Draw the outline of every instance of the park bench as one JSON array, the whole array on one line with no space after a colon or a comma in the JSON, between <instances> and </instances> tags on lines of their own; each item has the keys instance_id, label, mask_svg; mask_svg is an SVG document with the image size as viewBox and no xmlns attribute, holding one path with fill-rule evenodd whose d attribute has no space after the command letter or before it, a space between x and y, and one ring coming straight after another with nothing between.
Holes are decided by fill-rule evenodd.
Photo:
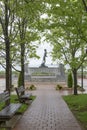
<instances>
[{"instance_id":1,"label":"park bench","mask_svg":"<svg viewBox=\"0 0 87 130\"><path fill-rule=\"evenodd\" d=\"M32 94L31 93L27 93L25 92L25 88L23 86L19 86L21 87L15 88L18 98L19 102L21 103L25 103L33 99L31 99Z\"/></svg>"},{"instance_id":2,"label":"park bench","mask_svg":"<svg viewBox=\"0 0 87 130\"><path fill-rule=\"evenodd\" d=\"M8 91L2 92L2 93L0 93L0 104L5 104L5 106L1 109L1 111L0 111L0 127L4 127L7 128L8 126L6 124L8 124L7 122L8 122L10 119L12 119L16 114L19 108L21 107L21 104L20 103L10 103L9 105L6 105L6 102L9 100L10 100L10 95ZM3 126L2 124L4 124ZM10 127L10 126L9 127ZM10 128L9 129L10 129Z\"/></svg>"}]
</instances>

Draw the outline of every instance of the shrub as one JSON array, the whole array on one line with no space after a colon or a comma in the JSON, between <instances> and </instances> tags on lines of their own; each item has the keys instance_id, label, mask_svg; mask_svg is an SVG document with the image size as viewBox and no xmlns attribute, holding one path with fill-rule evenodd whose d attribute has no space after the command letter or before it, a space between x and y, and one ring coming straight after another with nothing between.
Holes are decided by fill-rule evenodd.
<instances>
[{"instance_id":1,"label":"shrub","mask_svg":"<svg viewBox=\"0 0 87 130\"><path fill-rule=\"evenodd\" d=\"M68 75L68 77L67 84L69 88L72 88L73 84L72 72L71 74L71 71Z\"/></svg>"},{"instance_id":2,"label":"shrub","mask_svg":"<svg viewBox=\"0 0 87 130\"><path fill-rule=\"evenodd\" d=\"M61 90L62 88L62 86L58 84L56 87L56 90Z\"/></svg>"},{"instance_id":3,"label":"shrub","mask_svg":"<svg viewBox=\"0 0 87 130\"><path fill-rule=\"evenodd\" d=\"M30 84L29 90L36 90L36 87L32 84L31 86Z\"/></svg>"}]
</instances>

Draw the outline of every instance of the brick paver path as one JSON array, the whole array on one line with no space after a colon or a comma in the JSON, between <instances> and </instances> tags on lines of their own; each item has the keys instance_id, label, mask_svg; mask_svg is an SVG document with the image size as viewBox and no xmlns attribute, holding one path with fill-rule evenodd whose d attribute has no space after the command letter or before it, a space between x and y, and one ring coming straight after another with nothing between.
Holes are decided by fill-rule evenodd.
<instances>
[{"instance_id":1,"label":"brick paver path","mask_svg":"<svg viewBox=\"0 0 87 130\"><path fill-rule=\"evenodd\" d=\"M37 89L37 90L34 94L38 95L37 96L37 97L34 102L33 102L29 108L24 114L14 129L15 130L81 130L81 129L75 118L71 112L68 108L66 104L63 100L60 94L56 91L55 90L52 86L42 86Z\"/></svg>"}]
</instances>

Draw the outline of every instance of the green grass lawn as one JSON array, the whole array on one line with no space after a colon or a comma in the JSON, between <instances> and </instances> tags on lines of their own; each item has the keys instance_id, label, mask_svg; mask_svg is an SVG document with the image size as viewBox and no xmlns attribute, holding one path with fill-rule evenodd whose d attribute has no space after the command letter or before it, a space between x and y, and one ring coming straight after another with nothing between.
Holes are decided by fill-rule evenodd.
<instances>
[{"instance_id":1,"label":"green grass lawn","mask_svg":"<svg viewBox=\"0 0 87 130\"><path fill-rule=\"evenodd\" d=\"M63 96L63 98L68 105L71 110L74 114L78 120L79 122L80 120L80 122L85 129L87 130L87 94L81 94L76 96L74 95Z\"/></svg>"}]
</instances>

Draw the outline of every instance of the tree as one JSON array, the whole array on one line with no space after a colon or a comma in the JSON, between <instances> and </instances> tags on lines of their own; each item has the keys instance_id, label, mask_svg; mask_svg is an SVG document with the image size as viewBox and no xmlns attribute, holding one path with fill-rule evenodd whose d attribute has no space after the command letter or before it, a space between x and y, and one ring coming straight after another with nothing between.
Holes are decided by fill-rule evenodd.
<instances>
[{"instance_id":1,"label":"tree","mask_svg":"<svg viewBox=\"0 0 87 130\"><path fill-rule=\"evenodd\" d=\"M51 4L50 8L48 11L48 21L50 18L50 24L49 22L45 29L46 30L50 30L48 36L47 34L47 39L50 41L53 46L53 50L52 55L54 60L59 59L61 59L63 63L67 64L69 65L71 69L73 74L74 84L74 94L77 95L77 71L85 60L87 55L86 56L85 50L81 55L81 48L85 48L86 47L87 27L87 19L86 14L82 5L82 1L80 0L81 1L76 0L76 1L67 0L65 1L55 1L55 3ZM47 21L46 19L45 21Z\"/></svg>"},{"instance_id":2,"label":"tree","mask_svg":"<svg viewBox=\"0 0 87 130\"><path fill-rule=\"evenodd\" d=\"M40 8L40 4L42 4L42 2L40 3L39 1L39 7L38 5L37 7L38 3L33 1L26 2L25 0L20 1L14 0L1 0L0 3L0 8L1 6L0 12L1 16L0 17L0 35L1 33L0 39L3 44L4 41L5 45L4 49L3 51L1 47L2 53L1 55L4 54L3 52L7 52L6 53L4 56L4 57L6 61L6 91L7 89L10 93L11 81L11 69L13 62L13 60L17 58L19 56L15 57L16 52L18 54L20 53L18 52L20 49L18 48L17 48L19 45L19 43L15 43L15 41L20 41L21 49L21 70L23 75L22 74L23 81L23 85L24 83L24 59L26 50L25 50L25 44L29 44L27 43L31 40L26 36L27 32L31 32L32 29L30 28L33 28L33 25L36 27L38 25L34 24L36 25L33 24L32 25L31 27L30 24L31 26L30 22L31 23L36 23L34 22L38 20L34 17L37 16L39 20L40 12L41 8ZM30 54L33 49L33 52L35 52L35 46L34 46L27 50L30 50ZM21 40L17 39L20 35L20 39ZM36 56L36 54L33 54L33 56ZM35 34L36 37L36 32L33 34ZM4 65L1 62L2 66ZM34 29L32 30L34 32ZM34 38L33 38L34 40L36 39ZM30 45L28 46L33 46L31 45ZM27 42L26 40L27 38ZM13 47L14 45L15 47Z\"/></svg>"},{"instance_id":3,"label":"tree","mask_svg":"<svg viewBox=\"0 0 87 130\"><path fill-rule=\"evenodd\" d=\"M18 24L18 31L19 29L18 33L18 37L19 39L20 40L16 41L20 43L20 49L21 47L20 51L21 65L21 70L22 84L24 87L24 74L25 70L24 72L25 57L26 50L29 50L33 48L33 50L35 50L35 45L34 47L32 43L32 47L29 49L26 48L27 43L28 45L28 47L30 47L30 43L27 42L30 42L31 40L29 39L27 39L31 37L29 33L32 33L32 37L33 37L32 41L35 41L33 40L38 40L39 36L38 38L38 33L36 31L35 27L37 22L36 20L39 12L37 8L35 9L37 10L33 10L32 11L33 7L35 7L36 4L31 2L30 4L30 1L27 5L26 2L27 1L23 1L19 3L18 6L19 7L18 10L17 14ZM33 15L33 16L33 20L31 16ZM34 54L34 56L36 56L35 53ZM36 19L34 19L35 16ZM30 8L31 10L29 10ZM32 51L34 52L36 51ZM35 26L32 26L33 25Z\"/></svg>"},{"instance_id":4,"label":"tree","mask_svg":"<svg viewBox=\"0 0 87 130\"><path fill-rule=\"evenodd\" d=\"M11 81L10 83L11 79L10 81L11 75L10 77L11 73L11 63L10 52L10 48L12 40L13 39L15 38L14 27L15 28L14 24L13 24L15 19L14 14L14 12L13 14L16 5L15 0L10 0L12 1L6 0L1 0L0 3L0 8L1 6L0 11L0 15L1 13L0 17L0 21L1 33L1 38L0 36L3 45L4 42L5 46L4 51L6 54L5 53L6 65L6 91L7 89L10 93ZM14 35L12 35L13 33Z\"/></svg>"}]
</instances>

